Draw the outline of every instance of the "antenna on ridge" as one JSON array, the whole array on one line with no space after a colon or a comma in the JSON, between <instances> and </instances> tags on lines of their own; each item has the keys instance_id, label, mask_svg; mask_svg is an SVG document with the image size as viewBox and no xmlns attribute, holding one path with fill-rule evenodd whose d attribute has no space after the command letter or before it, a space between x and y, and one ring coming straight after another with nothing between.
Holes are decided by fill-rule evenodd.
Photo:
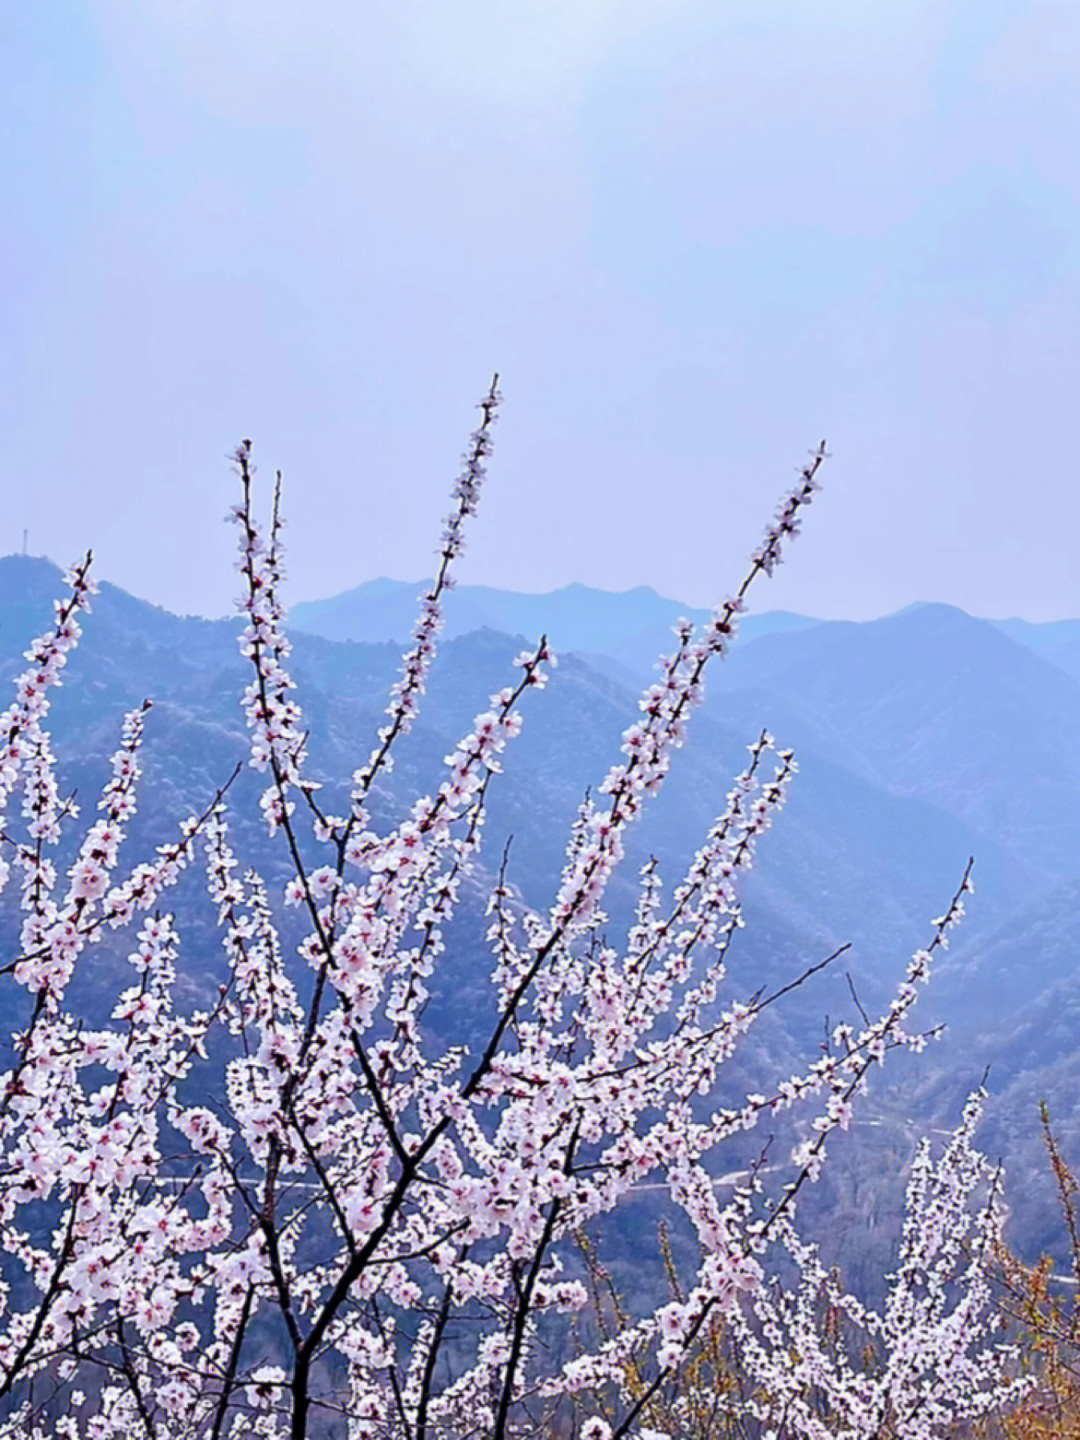
<instances>
[{"instance_id":1,"label":"antenna on ridge","mask_svg":"<svg viewBox=\"0 0 1080 1440\"><path fill-rule=\"evenodd\" d=\"M24 528L23 532L22 555L26 556L28 552L28 531Z\"/></svg>"}]
</instances>

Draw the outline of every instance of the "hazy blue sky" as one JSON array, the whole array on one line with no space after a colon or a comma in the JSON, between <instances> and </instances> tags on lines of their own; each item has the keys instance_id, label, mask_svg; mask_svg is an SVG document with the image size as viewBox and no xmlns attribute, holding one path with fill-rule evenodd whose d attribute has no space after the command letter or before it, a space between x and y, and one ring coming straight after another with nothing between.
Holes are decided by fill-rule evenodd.
<instances>
[{"instance_id":1,"label":"hazy blue sky","mask_svg":"<svg viewBox=\"0 0 1080 1440\"><path fill-rule=\"evenodd\" d=\"M66 562L92 543L103 577L176 610L224 614L235 590L231 535L220 522L233 490L225 452L250 435L264 476L286 471L291 598L317 598L381 574L411 579L426 573L474 405L497 367L506 393L489 487L460 573L463 581L542 591L576 579L611 589L643 584L698 605L725 594L807 448L826 435L835 457L793 558L758 604L860 619L921 599L943 599L984 615L1080 615L1077 507L1080 398L1080 4L1008 0L356 0L37 0L3 7L2 323L0 551L28 548Z\"/></svg>"}]
</instances>

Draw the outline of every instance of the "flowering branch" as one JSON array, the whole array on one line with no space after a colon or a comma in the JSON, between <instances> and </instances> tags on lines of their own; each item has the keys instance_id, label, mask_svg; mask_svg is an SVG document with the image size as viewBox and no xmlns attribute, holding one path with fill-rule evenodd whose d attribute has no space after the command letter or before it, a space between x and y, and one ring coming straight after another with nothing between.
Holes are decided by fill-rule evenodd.
<instances>
[{"instance_id":1,"label":"flowering branch","mask_svg":"<svg viewBox=\"0 0 1080 1440\"><path fill-rule=\"evenodd\" d=\"M440 783L394 824L376 829L367 802L419 711L467 518L475 512L499 398L496 377L482 402L440 541L440 558L374 750L353 775L348 815L324 814L308 771L308 734L288 666L279 476L267 535L258 521L249 441L233 454L242 496L230 515L239 533L250 766L269 776L259 804L268 832L288 857L284 892L235 857L222 793L148 864L114 881L123 828L134 812L145 707L127 717L100 807L62 881L47 854L76 808L60 799L44 718L90 588L83 565L4 717L0 800L23 786L25 839L1 832L23 875L22 952L0 972L28 998L30 1014L0 1100L0 1238L12 1283L0 1291L0 1384L16 1406L0 1440L109 1440L135 1431L168 1440L310 1440L340 1415L352 1440L506 1440L540 1433L590 1385L616 1383L626 1356L644 1338L655 1352L650 1395L672 1378L708 1316L733 1314L763 1287L762 1253L789 1236L795 1193L822 1165L826 1136L847 1123L868 1069L896 1045L917 1045L903 1023L934 951L960 914L959 894L886 1013L858 1034L839 1026L832 1050L803 1073L706 1115L701 1103L759 1014L791 987L745 1001L723 995L726 952L742 918L736 886L785 800L796 762L764 732L685 875L666 902L656 862L643 867L636 914L623 946L610 940L603 906L630 826L663 783L713 660L724 656L753 581L773 571L816 489L825 447L812 451L737 589L698 634L685 622L623 741L623 756L573 826L558 892L545 915L521 908L502 869L490 891L493 1016L475 1051L436 1044L423 1022L478 855L490 786L523 722L519 707L555 664L546 637L517 658L517 680L499 690L448 756ZM588 1302L588 1290L567 1270L563 1247L654 1178L694 1225L705 1252L694 1288L567 1364L547 1359L545 1347ZM213 1006L186 1014L178 1001L180 937L171 915L144 915L128 960L136 973L104 1025L91 1031L68 1006L68 986L85 944L153 909L191 859L199 835L228 975ZM754 1222L749 1190L721 1207L708 1169L716 1148L766 1115L825 1096L825 1109L770 1222ZM294 907L307 982L282 941L280 906ZM47 1374L58 1388L42 1409L31 1386ZM632 1402L615 1434L631 1434L642 1406Z\"/></svg>"}]
</instances>

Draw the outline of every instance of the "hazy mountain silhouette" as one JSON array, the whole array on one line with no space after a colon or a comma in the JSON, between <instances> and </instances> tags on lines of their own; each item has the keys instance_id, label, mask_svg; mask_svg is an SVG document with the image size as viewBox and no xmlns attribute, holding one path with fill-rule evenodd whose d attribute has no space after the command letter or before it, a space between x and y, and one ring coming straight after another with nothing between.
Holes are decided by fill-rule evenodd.
<instances>
[{"instance_id":1,"label":"hazy mountain silhouette","mask_svg":"<svg viewBox=\"0 0 1080 1440\"><path fill-rule=\"evenodd\" d=\"M658 656L672 648L672 625L683 615L699 624L710 612L661 597L652 587L643 586L622 592L607 592L578 583L543 594L526 594L478 586L456 586L446 617L445 638L455 638L484 627L533 639L544 633L558 650L610 658L636 675L649 672ZM297 603L290 609L290 622L295 628L331 639L373 642L392 640L403 646L409 638L416 618L418 597L432 582L423 580L412 583L380 578L323 601ZM747 633L760 634L786 629L800 629L818 622L786 612L746 617Z\"/></svg>"}]
</instances>

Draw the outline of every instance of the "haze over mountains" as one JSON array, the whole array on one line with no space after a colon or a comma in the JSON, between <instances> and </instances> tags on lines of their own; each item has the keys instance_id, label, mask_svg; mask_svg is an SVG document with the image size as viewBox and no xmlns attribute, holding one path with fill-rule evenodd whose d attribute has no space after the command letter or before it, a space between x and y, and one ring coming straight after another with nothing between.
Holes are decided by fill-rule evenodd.
<instances>
[{"instance_id":1,"label":"haze over mountains","mask_svg":"<svg viewBox=\"0 0 1080 1440\"><path fill-rule=\"evenodd\" d=\"M560 638L562 649L613 659L633 670L643 667L650 671L658 655L669 646L672 621L682 615L700 623L710 612L664 598L648 585L617 593L573 583L549 593L528 594L480 586L457 586L447 613L444 635L450 639L484 627L515 635L533 636L545 631ZM418 597L430 581L409 582L380 578L325 599L294 604L289 613L293 626L329 639L405 644L415 620ZM986 622L1080 680L1080 618L1037 623L1015 618ZM790 612L768 611L743 617L741 633L744 642L777 632L794 632L827 622Z\"/></svg>"},{"instance_id":2,"label":"haze over mountains","mask_svg":"<svg viewBox=\"0 0 1080 1440\"><path fill-rule=\"evenodd\" d=\"M783 982L842 941L853 941L852 955L767 1013L741 1078L758 1088L753 1062L786 1065L816 1043L824 1016L854 1016L846 971L868 1009L885 997L955 889L969 855L976 856L976 892L965 924L921 1004L921 1022L948 1020L949 1037L903 1067L905 1093L877 1084L870 1104L894 1119L915 1110L953 1123L967 1090L991 1064L989 1129L1010 1164L1040 1170L1034 1105L1048 1094L1071 1155L1080 1160L1080 1121L1074 1101L1080 1077L1080 958L1075 919L1080 890L1080 620L1038 625L980 620L943 605L918 605L872 623L824 622L785 613L748 617L730 659L715 672L667 786L633 839L636 847L610 905L614 927L629 914L637 865L655 852L671 884L703 837L752 741L764 726L798 754L801 772L745 890L747 923L730 955L730 991L745 996ZM568 824L586 786L597 784L617 757L620 733L637 715L636 695L684 608L644 588L614 595L575 585L544 597L462 586L448 597L447 630L425 707L378 807L389 817L438 780L442 757L508 676L521 640L546 632L561 662L546 693L526 698L525 727L491 793L487 863L495 866L511 834L511 876L529 903L545 906L557 877ZM104 584L55 706L57 747L67 778L91 797L101 783L123 709L154 696L146 747L147 797L132 848L165 838L186 807L201 807L245 752L238 696L246 678L233 622L179 618ZM414 618L418 585L378 580L331 600L293 606L294 672L310 724L314 768L341 783L366 756ZM0 680L18 673L27 641L48 625L61 574L47 561L14 555L0 561ZM477 940L465 940L447 959L446 989L433 1023L451 1026L455 1008L485 1006L488 962ZM1051 1192L1024 1177L1012 1203L1031 1246L1053 1238ZM213 921L192 911L187 955L212 939ZM239 839L260 857L266 848L251 825Z\"/></svg>"},{"instance_id":3,"label":"haze over mountains","mask_svg":"<svg viewBox=\"0 0 1080 1440\"><path fill-rule=\"evenodd\" d=\"M658 656L670 647L672 622L682 614L699 623L710 613L660 597L654 589L644 586L623 592L607 592L577 583L546 594L527 594L479 586L456 586L446 617L445 638L455 638L483 628L531 638L545 632L563 650L616 662L636 677L641 668L648 675ZM391 640L404 645L415 621L418 596L430 582L403 582L383 578L369 582L329 599L295 604L289 612L293 626L329 639L374 642ZM747 633L760 634L790 627L796 629L818 623L805 617L776 612L746 618Z\"/></svg>"}]
</instances>

